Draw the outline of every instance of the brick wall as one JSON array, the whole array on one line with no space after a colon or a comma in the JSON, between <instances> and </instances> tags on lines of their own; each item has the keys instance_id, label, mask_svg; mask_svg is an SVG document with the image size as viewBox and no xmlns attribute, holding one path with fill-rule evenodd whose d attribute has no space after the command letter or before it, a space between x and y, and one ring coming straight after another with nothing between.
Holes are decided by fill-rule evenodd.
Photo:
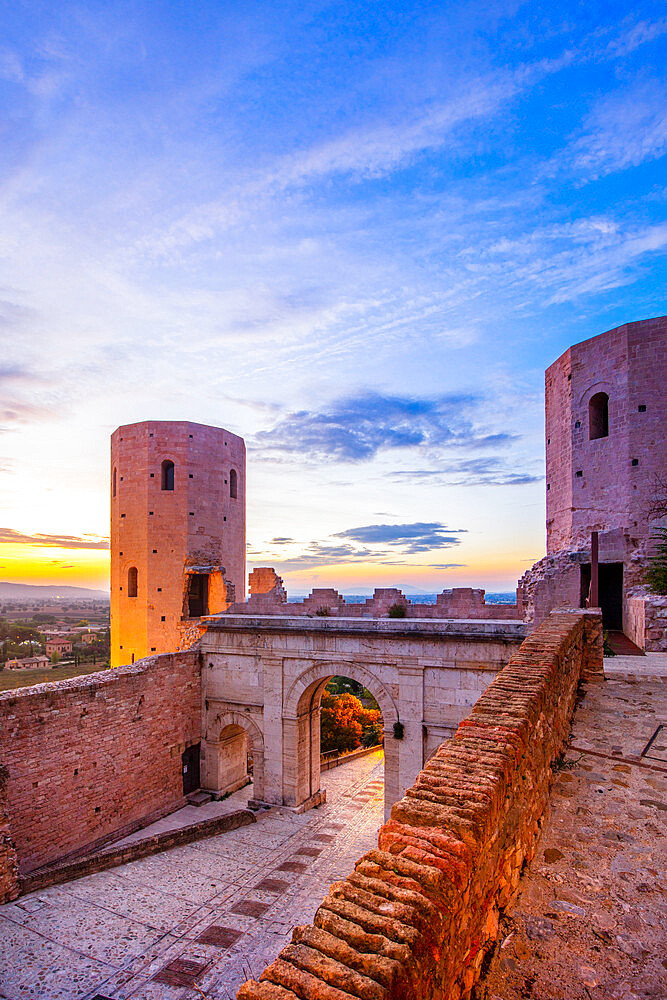
<instances>
[{"instance_id":1,"label":"brick wall","mask_svg":"<svg viewBox=\"0 0 667 1000\"><path fill-rule=\"evenodd\" d=\"M0 758L8 770L7 799L10 831L22 874L107 838L115 832L183 799L181 754L186 745L201 738L201 675L197 651L151 657L135 664L59 682L38 685L0 694Z\"/></svg>"},{"instance_id":2,"label":"brick wall","mask_svg":"<svg viewBox=\"0 0 667 1000\"><path fill-rule=\"evenodd\" d=\"M442 744L403 798L394 805L390 820L379 830L378 849L365 855L346 879L333 885L310 926L294 928L293 940L256 980L241 985L238 1000L342 1000L349 996L371 1000L401 1000L413 996L425 1000L457 1000L468 997L481 972L485 956L496 942L500 917L516 896L522 867L533 858L549 796L553 762L566 745L578 681L602 676L602 634L600 617L590 612L554 612L522 645L460 725L455 737Z\"/></svg>"}]
</instances>

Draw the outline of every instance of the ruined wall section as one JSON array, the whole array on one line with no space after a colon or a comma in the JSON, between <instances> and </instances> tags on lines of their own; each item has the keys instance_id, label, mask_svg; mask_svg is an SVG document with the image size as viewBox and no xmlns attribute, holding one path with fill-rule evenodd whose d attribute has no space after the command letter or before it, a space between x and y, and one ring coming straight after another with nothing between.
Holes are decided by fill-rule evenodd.
<instances>
[{"instance_id":1,"label":"ruined wall section","mask_svg":"<svg viewBox=\"0 0 667 1000\"><path fill-rule=\"evenodd\" d=\"M348 603L334 588L316 588L301 602L288 602L282 579L269 567L255 568L249 577L250 595L246 602L237 602L227 609L228 614L311 616L354 618L386 618L393 605L404 607L406 619L424 619L521 620L523 616L522 593L517 592L517 604L486 604L484 589L458 588L444 591L437 596L435 605L413 603L398 588L376 588L373 596L360 603Z\"/></svg>"},{"instance_id":2,"label":"ruined wall section","mask_svg":"<svg viewBox=\"0 0 667 1000\"><path fill-rule=\"evenodd\" d=\"M18 855L22 874L108 838L111 834L158 812L166 812L183 802L181 755L185 747L201 739L201 674L198 651L151 657L135 664L63 681L32 686L0 694L0 758L8 770L7 801L10 834Z\"/></svg>"},{"instance_id":3,"label":"ruined wall section","mask_svg":"<svg viewBox=\"0 0 667 1000\"><path fill-rule=\"evenodd\" d=\"M514 903L523 865L533 859L548 804L554 762L566 746L578 683L602 678L602 633L600 616L584 612L556 612L524 642L460 725L455 737L442 744L403 798L393 806L390 820L380 829L378 849L365 855L347 878L334 884L316 913L312 925L294 928L293 938L256 981L245 982L238 991L238 1000L317 1000L350 997L395 1000L418 996L422 1000L459 1000L470 996L487 954L496 943L500 917Z\"/></svg>"},{"instance_id":4,"label":"ruined wall section","mask_svg":"<svg viewBox=\"0 0 667 1000\"><path fill-rule=\"evenodd\" d=\"M243 439L224 429L188 422L147 421L120 427L111 438L111 663L115 666L150 655L187 647L194 635L187 605L188 570L197 569L208 576L209 613L225 610L229 603L243 597L245 588L245 447ZM173 489L163 489L162 463L173 462ZM137 593L131 597L129 575L131 568L137 569Z\"/></svg>"}]
</instances>

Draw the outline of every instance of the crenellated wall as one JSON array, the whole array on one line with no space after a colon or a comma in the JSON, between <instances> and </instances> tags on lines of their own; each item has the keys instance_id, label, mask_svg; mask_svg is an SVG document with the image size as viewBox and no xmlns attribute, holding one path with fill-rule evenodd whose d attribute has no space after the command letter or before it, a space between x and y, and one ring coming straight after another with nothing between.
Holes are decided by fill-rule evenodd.
<instances>
[{"instance_id":1,"label":"crenellated wall","mask_svg":"<svg viewBox=\"0 0 667 1000\"><path fill-rule=\"evenodd\" d=\"M454 738L443 743L401 800L394 805L390 820L380 829L378 849L365 855L346 879L333 885L310 925L295 928L292 941L264 971L259 981L245 982L238 992L239 1000L343 1000L348 996L373 1000L457 1000L468 997L496 940L500 915L513 903L523 866L533 858L548 803L554 762L565 747L579 680L602 679L602 627L599 615L588 611L555 612L527 638L460 725Z\"/></svg>"},{"instance_id":2,"label":"crenellated wall","mask_svg":"<svg viewBox=\"0 0 667 1000\"><path fill-rule=\"evenodd\" d=\"M392 605L404 607L406 619L421 619L522 620L523 614L521 590L517 591L517 604L486 604L484 589L458 588L443 591L437 595L435 604L412 603L398 588L376 588L373 596L360 603L347 603L337 590L330 588L316 588L301 602L288 602L282 579L269 566L254 569L249 576L250 596L246 602L237 602L227 609L227 614L312 616L355 618L387 618Z\"/></svg>"},{"instance_id":3,"label":"crenellated wall","mask_svg":"<svg viewBox=\"0 0 667 1000\"><path fill-rule=\"evenodd\" d=\"M136 664L63 681L23 688L0 695L0 757L8 773L6 794L9 832L17 853L22 875L82 849L98 845L132 825L183 804L182 751L201 737L201 675L198 650L147 658ZM2 837L2 810L0 802L0 833Z\"/></svg>"}]
</instances>

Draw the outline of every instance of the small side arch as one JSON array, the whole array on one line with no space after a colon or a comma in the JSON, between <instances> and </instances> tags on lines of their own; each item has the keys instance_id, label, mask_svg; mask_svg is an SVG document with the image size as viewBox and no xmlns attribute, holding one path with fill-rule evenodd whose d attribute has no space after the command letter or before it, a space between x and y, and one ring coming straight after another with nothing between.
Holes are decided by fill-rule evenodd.
<instances>
[{"instance_id":1,"label":"small side arch","mask_svg":"<svg viewBox=\"0 0 667 1000\"><path fill-rule=\"evenodd\" d=\"M263 731L250 713L245 713L233 710L210 712L213 717L207 724L206 739L213 742L219 741L222 731L229 726L236 725L247 730L253 741L253 748L258 747L263 751L264 745Z\"/></svg>"},{"instance_id":2,"label":"small side arch","mask_svg":"<svg viewBox=\"0 0 667 1000\"><path fill-rule=\"evenodd\" d=\"M230 487L230 498L235 499L238 497L238 476L236 470L232 468L230 471L229 485Z\"/></svg>"},{"instance_id":3,"label":"small side arch","mask_svg":"<svg viewBox=\"0 0 667 1000\"><path fill-rule=\"evenodd\" d=\"M204 789L227 794L248 784L247 754L249 736L252 743L253 773L253 798L263 802L264 794L264 739L262 730L255 719L248 713L233 710L219 711L212 710L209 714L203 746L202 776Z\"/></svg>"}]
</instances>

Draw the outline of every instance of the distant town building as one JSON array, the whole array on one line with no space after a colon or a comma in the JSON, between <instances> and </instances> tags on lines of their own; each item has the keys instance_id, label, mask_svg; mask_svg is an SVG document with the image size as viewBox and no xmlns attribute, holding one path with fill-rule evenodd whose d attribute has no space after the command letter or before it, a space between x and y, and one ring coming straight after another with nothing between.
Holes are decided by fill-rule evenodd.
<instances>
[{"instance_id":1,"label":"distant town building","mask_svg":"<svg viewBox=\"0 0 667 1000\"><path fill-rule=\"evenodd\" d=\"M72 640L60 638L61 639L47 639L45 646L45 649L47 656L57 653L61 655L72 652Z\"/></svg>"},{"instance_id":2,"label":"distant town building","mask_svg":"<svg viewBox=\"0 0 667 1000\"><path fill-rule=\"evenodd\" d=\"M24 658L15 658L7 661L5 665L6 669L22 669L45 668L50 666L50 659L43 654Z\"/></svg>"}]
</instances>

